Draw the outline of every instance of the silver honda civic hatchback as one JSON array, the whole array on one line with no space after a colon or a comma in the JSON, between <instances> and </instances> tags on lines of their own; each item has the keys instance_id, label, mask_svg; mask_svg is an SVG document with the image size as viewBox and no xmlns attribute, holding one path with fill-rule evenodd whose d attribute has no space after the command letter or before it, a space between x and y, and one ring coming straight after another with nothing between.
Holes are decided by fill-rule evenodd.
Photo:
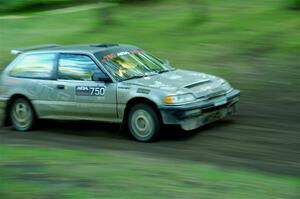
<instances>
[{"instance_id":1,"label":"silver honda civic hatchback","mask_svg":"<svg viewBox=\"0 0 300 199\"><path fill-rule=\"evenodd\" d=\"M203 73L172 68L167 61L163 61L135 46L122 44L87 44L66 46L54 45L45 45L11 50L16 57L3 71L0 78L0 113L5 123L11 125L18 131L29 131L39 119L72 120L88 120L121 123L128 128L133 137L138 141L147 142L157 139L162 125L177 125L186 130L192 130L230 115L234 114L240 95L240 91L235 89L224 79L211 75Z\"/></svg>"}]
</instances>

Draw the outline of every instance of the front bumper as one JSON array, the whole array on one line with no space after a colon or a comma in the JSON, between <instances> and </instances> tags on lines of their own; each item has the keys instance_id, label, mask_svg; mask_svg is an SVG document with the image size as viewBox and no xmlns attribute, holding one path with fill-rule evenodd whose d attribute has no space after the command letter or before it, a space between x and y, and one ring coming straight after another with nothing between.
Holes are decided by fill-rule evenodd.
<instances>
[{"instance_id":1,"label":"front bumper","mask_svg":"<svg viewBox=\"0 0 300 199\"><path fill-rule=\"evenodd\" d=\"M233 91L221 97L207 101L196 102L183 105L167 105L159 107L162 117L164 124L172 124L179 125L185 130L192 130L225 117L231 115L236 112L237 104L239 100L240 96L240 90L233 90Z\"/></svg>"}]
</instances>

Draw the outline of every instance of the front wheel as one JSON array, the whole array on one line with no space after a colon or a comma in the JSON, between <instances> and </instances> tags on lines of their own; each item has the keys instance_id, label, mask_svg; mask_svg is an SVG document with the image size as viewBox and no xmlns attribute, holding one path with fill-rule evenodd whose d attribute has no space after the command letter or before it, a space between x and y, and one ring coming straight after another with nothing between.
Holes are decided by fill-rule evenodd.
<instances>
[{"instance_id":1,"label":"front wheel","mask_svg":"<svg viewBox=\"0 0 300 199\"><path fill-rule=\"evenodd\" d=\"M9 114L11 122L14 128L19 131L26 131L30 130L33 126L35 120L34 113L33 109L31 105L26 99L20 98L14 101L10 107L10 111Z\"/></svg>"},{"instance_id":2,"label":"front wheel","mask_svg":"<svg viewBox=\"0 0 300 199\"><path fill-rule=\"evenodd\" d=\"M138 104L134 106L131 108L128 119L128 126L131 133L134 138L139 141L144 142L149 142L154 140L158 137L160 129L161 123L157 113L149 106L145 104Z\"/></svg>"}]
</instances>

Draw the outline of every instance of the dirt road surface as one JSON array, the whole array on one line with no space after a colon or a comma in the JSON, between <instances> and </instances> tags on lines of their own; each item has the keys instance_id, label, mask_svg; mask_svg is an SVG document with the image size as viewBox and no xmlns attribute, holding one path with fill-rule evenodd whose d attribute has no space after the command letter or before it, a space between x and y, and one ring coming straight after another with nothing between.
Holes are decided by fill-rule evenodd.
<instances>
[{"instance_id":1,"label":"dirt road surface","mask_svg":"<svg viewBox=\"0 0 300 199\"><path fill-rule=\"evenodd\" d=\"M216 165L222 167L233 167L239 169L248 169L275 174L295 176L300 176L300 141L299 114L300 106L298 94L294 92L283 96L280 91L270 91L270 93L256 94L242 91L242 96L238 113L234 116L188 133L180 130L176 127L168 127L163 129L164 134L159 142L149 143L139 143L133 140L127 135L123 133L119 133L119 126L115 124L109 124L94 122L89 122L41 121L34 131L23 133L16 132L9 127L0 128L0 140L1 144L32 145L56 147L64 147L70 149L97 150L117 150L156 157L171 158L182 160L191 160Z\"/></svg>"}]
</instances>

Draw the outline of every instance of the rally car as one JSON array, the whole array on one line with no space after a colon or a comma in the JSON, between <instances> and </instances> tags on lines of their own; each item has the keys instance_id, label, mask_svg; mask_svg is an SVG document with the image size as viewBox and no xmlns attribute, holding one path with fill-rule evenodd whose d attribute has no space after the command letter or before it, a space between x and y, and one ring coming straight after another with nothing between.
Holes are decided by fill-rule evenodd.
<instances>
[{"instance_id":1,"label":"rally car","mask_svg":"<svg viewBox=\"0 0 300 199\"><path fill-rule=\"evenodd\" d=\"M148 142L157 138L163 125L177 125L186 130L191 130L233 114L236 110L236 106L241 92L235 89L224 79L211 75L203 73L172 68L167 61L162 61L156 57L135 46L123 44L86 44L65 46L55 45L45 45L11 50L17 57L5 68L0 77L0 109L6 120L18 131L29 131L38 119L75 120L89 120L121 123L128 128L134 138L139 141Z\"/></svg>"}]
</instances>

